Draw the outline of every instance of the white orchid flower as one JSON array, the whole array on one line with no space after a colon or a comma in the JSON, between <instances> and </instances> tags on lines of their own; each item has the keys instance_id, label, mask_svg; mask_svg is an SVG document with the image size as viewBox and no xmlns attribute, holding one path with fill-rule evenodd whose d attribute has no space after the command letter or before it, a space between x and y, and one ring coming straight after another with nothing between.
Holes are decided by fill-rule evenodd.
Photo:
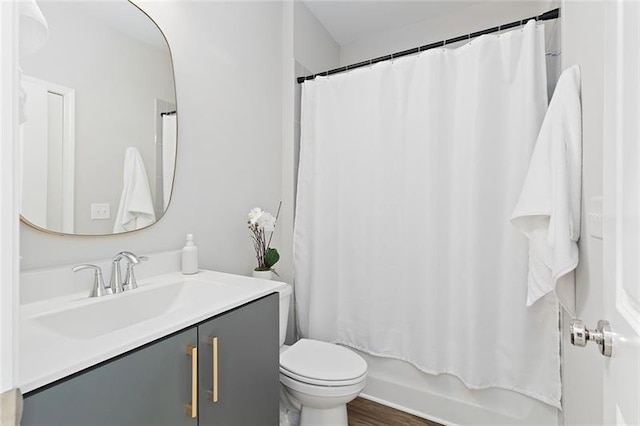
<instances>
[{"instance_id":1,"label":"white orchid flower","mask_svg":"<svg viewBox=\"0 0 640 426\"><path fill-rule=\"evenodd\" d=\"M255 270L270 270L274 272L273 265L278 262L280 256L275 248L270 247L271 238L275 229L277 218L258 207L254 207L248 214L248 227L250 231L252 240L256 254L258 266ZM280 205L277 210L280 211Z\"/></svg>"},{"instance_id":2,"label":"white orchid flower","mask_svg":"<svg viewBox=\"0 0 640 426\"><path fill-rule=\"evenodd\" d=\"M255 225L263 214L264 213L261 208L257 207L251 210L248 215L249 222L251 225Z\"/></svg>"},{"instance_id":3,"label":"white orchid flower","mask_svg":"<svg viewBox=\"0 0 640 426\"><path fill-rule=\"evenodd\" d=\"M269 232L274 231L276 222L276 219L270 213L266 212L263 212L257 220L258 226L264 230L265 231Z\"/></svg>"}]
</instances>

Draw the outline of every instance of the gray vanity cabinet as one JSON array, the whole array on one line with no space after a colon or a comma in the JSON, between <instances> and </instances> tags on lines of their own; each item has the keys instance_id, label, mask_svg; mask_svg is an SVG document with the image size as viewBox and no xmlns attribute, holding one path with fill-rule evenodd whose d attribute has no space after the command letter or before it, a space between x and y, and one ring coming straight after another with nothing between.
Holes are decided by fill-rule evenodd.
<instances>
[{"instance_id":1,"label":"gray vanity cabinet","mask_svg":"<svg viewBox=\"0 0 640 426\"><path fill-rule=\"evenodd\" d=\"M185 415L185 405L190 399L191 362L186 352L187 346L197 343L197 329L193 327L92 369L78 374L62 382L27 395L24 402L22 426L36 425L49 426L68 426L161 425L192 426L197 425L196 420Z\"/></svg>"},{"instance_id":2,"label":"gray vanity cabinet","mask_svg":"<svg viewBox=\"0 0 640 426\"><path fill-rule=\"evenodd\" d=\"M279 425L278 297L276 293L247 304L166 338L160 340L54 384L27 394L24 401L22 426L38 425L49 426L123 426L162 425L173 426L222 425L226 426ZM190 416L186 407L195 395L191 380L195 373L197 384L197 417ZM216 374L218 395L217 402L213 401L209 392L214 388L214 370ZM209 337L217 337L217 370L214 369L214 348ZM197 347L197 368L193 365L192 350Z\"/></svg>"},{"instance_id":3,"label":"gray vanity cabinet","mask_svg":"<svg viewBox=\"0 0 640 426\"><path fill-rule=\"evenodd\" d=\"M199 372L200 376L199 407L200 425L249 426L277 426L279 422L279 334L278 326L279 312L279 294L273 294L244 307L230 312L202 324L198 328L199 342Z\"/></svg>"}]
</instances>

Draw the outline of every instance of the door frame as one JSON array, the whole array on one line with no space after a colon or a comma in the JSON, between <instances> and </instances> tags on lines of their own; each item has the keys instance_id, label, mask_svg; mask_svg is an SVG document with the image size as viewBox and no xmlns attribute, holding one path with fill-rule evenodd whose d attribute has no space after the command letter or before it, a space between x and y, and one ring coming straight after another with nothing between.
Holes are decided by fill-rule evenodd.
<instances>
[{"instance_id":1,"label":"door frame","mask_svg":"<svg viewBox=\"0 0 640 426\"><path fill-rule=\"evenodd\" d=\"M0 393L18 386L18 321L19 299L19 210L20 195L19 188L19 152L17 143L19 132L18 86L19 79L18 64L18 2L4 2L0 3L0 79L0 203L1 207L0 212Z\"/></svg>"}]
</instances>

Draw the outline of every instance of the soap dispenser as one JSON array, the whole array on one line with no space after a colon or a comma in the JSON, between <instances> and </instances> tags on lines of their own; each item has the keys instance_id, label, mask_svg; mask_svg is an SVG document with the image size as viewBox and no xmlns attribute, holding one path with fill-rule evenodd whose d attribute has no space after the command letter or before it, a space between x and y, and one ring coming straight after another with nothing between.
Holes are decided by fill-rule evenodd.
<instances>
[{"instance_id":1,"label":"soap dispenser","mask_svg":"<svg viewBox=\"0 0 640 426\"><path fill-rule=\"evenodd\" d=\"M194 244L193 238L193 234L186 234L186 243L182 251L182 274L194 274L198 272L198 248Z\"/></svg>"}]
</instances>

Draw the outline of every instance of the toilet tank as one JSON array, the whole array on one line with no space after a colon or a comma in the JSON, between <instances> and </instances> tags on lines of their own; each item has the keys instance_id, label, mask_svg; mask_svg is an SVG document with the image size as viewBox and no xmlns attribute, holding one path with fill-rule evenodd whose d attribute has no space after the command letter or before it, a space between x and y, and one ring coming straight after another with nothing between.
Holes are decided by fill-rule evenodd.
<instances>
[{"instance_id":1,"label":"toilet tank","mask_svg":"<svg viewBox=\"0 0 640 426\"><path fill-rule=\"evenodd\" d=\"M293 290L291 285L287 285L279 289L278 290L280 294L279 313L279 346L282 347L285 341L287 332L288 318L291 297Z\"/></svg>"}]
</instances>

